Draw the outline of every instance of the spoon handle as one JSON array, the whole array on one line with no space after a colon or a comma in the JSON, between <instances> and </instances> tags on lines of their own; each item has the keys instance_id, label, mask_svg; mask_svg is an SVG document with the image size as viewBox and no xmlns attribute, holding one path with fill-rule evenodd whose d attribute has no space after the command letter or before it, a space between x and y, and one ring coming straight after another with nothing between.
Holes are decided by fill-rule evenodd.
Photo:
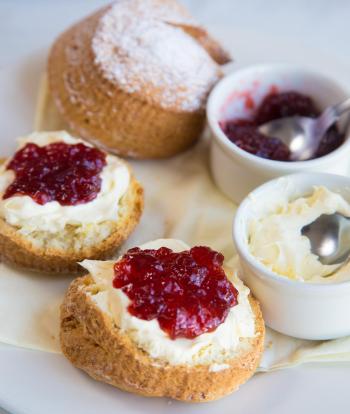
<instances>
[{"instance_id":1,"label":"spoon handle","mask_svg":"<svg viewBox=\"0 0 350 414\"><path fill-rule=\"evenodd\" d=\"M337 104L329 107L325 110L323 112L318 119L318 123L321 127L322 125L322 130L325 132L342 114L350 110L350 98L347 99Z\"/></svg>"},{"instance_id":2,"label":"spoon handle","mask_svg":"<svg viewBox=\"0 0 350 414\"><path fill-rule=\"evenodd\" d=\"M350 98L348 98L348 99L333 106L335 115L335 117L339 117L345 112L350 110Z\"/></svg>"}]
</instances>

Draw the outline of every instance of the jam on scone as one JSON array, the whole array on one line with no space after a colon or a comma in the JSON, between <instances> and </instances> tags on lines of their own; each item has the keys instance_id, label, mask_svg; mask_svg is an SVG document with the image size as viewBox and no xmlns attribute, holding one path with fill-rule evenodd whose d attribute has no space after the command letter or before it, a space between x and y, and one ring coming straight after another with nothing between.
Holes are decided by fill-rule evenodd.
<instances>
[{"instance_id":1,"label":"jam on scone","mask_svg":"<svg viewBox=\"0 0 350 414\"><path fill-rule=\"evenodd\" d=\"M16 152L6 168L15 172L15 180L7 187L2 199L20 195L28 195L37 203L42 205L52 201L57 201L62 205L74 205L88 202L96 198L100 191L102 182L100 174L106 163L106 154L98 149L81 143L73 144L68 144L64 142L56 142L43 146L39 146L34 143L28 143L22 148Z\"/></svg>"},{"instance_id":2,"label":"jam on scone","mask_svg":"<svg viewBox=\"0 0 350 414\"><path fill-rule=\"evenodd\" d=\"M237 305L237 290L227 278L222 266L224 259L223 255L210 249L209 247L199 246L186 251L174 252L170 248L163 247L157 250L142 250L138 248L130 249L114 266L115 277L113 281L113 287L122 289L131 301L128 310L131 314L141 319L148 320L157 319L161 329L165 331L171 339L181 337L192 339L204 333L213 331L224 321L231 307Z\"/></svg>"}]
</instances>

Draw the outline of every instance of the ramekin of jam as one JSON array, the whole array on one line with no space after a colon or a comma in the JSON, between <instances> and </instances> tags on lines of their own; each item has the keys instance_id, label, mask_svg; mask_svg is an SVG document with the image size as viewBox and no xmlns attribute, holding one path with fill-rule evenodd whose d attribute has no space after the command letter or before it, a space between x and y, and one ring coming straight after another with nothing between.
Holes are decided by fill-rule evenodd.
<instances>
[{"instance_id":1,"label":"ramekin of jam","mask_svg":"<svg viewBox=\"0 0 350 414\"><path fill-rule=\"evenodd\" d=\"M328 106L344 100L350 95L343 87L330 78L316 72L291 65L280 64L254 66L236 71L227 76L218 83L210 94L207 105L207 116L212 136L211 145L211 168L213 177L218 187L235 202L239 203L253 189L272 178L302 171L328 172L347 176L350 166L350 143L348 127L348 118L345 114L341 121L328 130L315 154L308 161L291 161L288 148L276 138L264 136L258 132L258 127L271 120L296 115L316 117Z\"/></svg>"}]
</instances>

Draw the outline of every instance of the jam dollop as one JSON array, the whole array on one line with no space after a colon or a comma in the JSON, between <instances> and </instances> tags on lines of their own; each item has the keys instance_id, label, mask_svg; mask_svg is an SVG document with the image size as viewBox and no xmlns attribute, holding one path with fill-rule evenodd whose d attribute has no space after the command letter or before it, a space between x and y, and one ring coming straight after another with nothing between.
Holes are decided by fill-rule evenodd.
<instances>
[{"instance_id":1,"label":"jam dollop","mask_svg":"<svg viewBox=\"0 0 350 414\"><path fill-rule=\"evenodd\" d=\"M166 332L172 340L180 337L192 339L204 333L213 331L225 320L231 307L237 305L238 291L227 278L222 266L224 259L223 255L204 246L199 246L177 253L165 247L156 250L135 248L131 249L115 264L113 286L121 289L131 300L127 310L133 315L144 320L157 319L161 329Z\"/></svg>"},{"instance_id":2,"label":"jam dollop","mask_svg":"<svg viewBox=\"0 0 350 414\"><path fill-rule=\"evenodd\" d=\"M80 143L71 145L63 142L56 142L43 146L39 146L34 143L27 143L24 147L17 151L7 166L7 170L13 170L15 174L15 179L7 188L3 196L4 200L13 196L25 195L29 196L37 203L43 205L51 201L56 201L63 205L74 205L88 202L95 199L101 188L101 181L100 173L106 164L106 154L95 148Z\"/></svg>"},{"instance_id":3,"label":"jam dollop","mask_svg":"<svg viewBox=\"0 0 350 414\"><path fill-rule=\"evenodd\" d=\"M228 138L240 148L250 153L263 158L280 161L291 161L290 156L290 152L287 146L277 138L266 136L258 132L258 127L270 121L281 118L294 116L316 117L321 114L310 97L298 92L289 91L287 92L274 92L267 95L256 109L254 114L251 119L237 119L225 121L220 123L221 128ZM325 134L316 152L312 158L318 158L331 152L340 146L344 141L345 136L339 132L338 128L334 124Z\"/></svg>"}]
</instances>

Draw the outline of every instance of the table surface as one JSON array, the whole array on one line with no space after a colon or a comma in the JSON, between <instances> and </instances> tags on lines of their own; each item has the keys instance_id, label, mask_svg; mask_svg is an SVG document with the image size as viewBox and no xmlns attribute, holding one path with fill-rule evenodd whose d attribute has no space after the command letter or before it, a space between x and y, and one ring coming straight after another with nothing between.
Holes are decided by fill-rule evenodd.
<instances>
[{"instance_id":1,"label":"table surface","mask_svg":"<svg viewBox=\"0 0 350 414\"><path fill-rule=\"evenodd\" d=\"M287 43L291 41L336 54L338 58L349 63L350 55L343 52L349 49L349 31L348 26L350 15L350 2L346 0L285 0L182 0L199 20L208 26L217 25L233 27L242 33L241 39L235 40L244 43L244 33L253 31L276 36ZM46 46L62 31L69 25L109 1L104 0L62 0L58 1L38 0L0 0L0 35L1 43L0 68L15 62L19 58L36 50ZM268 48L269 44L262 44L261 48Z\"/></svg>"},{"instance_id":2,"label":"table surface","mask_svg":"<svg viewBox=\"0 0 350 414\"><path fill-rule=\"evenodd\" d=\"M233 42L237 47L237 54L234 59L239 62L240 54L245 47L250 48L249 44L245 45L245 39L251 39L251 32L257 33L255 39L259 43L259 33L264 33L262 45L255 45L254 49L261 50L259 58L264 59L264 50L270 47L267 39L277 39L288 46L293 44L295 49L299 46L317 49L319 54L328 55L335 58L345 66L350 64L350 54L346 53L349 47L349 33L348 24L350 16L350 2L346 0L307 0L282 1L278 0L183 0L196 18L209 27L235 28L235 32L239 34L236 39L226 39L226 42ZM0 37L1 41L0 70L12 65L19 60L45 48L52 42L55 37L69 25L107 2L103 0L62 0L58 1L36 0L0 0ZM6 414L0 407L0 414ZM281 60L276 55L276 61Z\"/></svg>"}]
</instances>

